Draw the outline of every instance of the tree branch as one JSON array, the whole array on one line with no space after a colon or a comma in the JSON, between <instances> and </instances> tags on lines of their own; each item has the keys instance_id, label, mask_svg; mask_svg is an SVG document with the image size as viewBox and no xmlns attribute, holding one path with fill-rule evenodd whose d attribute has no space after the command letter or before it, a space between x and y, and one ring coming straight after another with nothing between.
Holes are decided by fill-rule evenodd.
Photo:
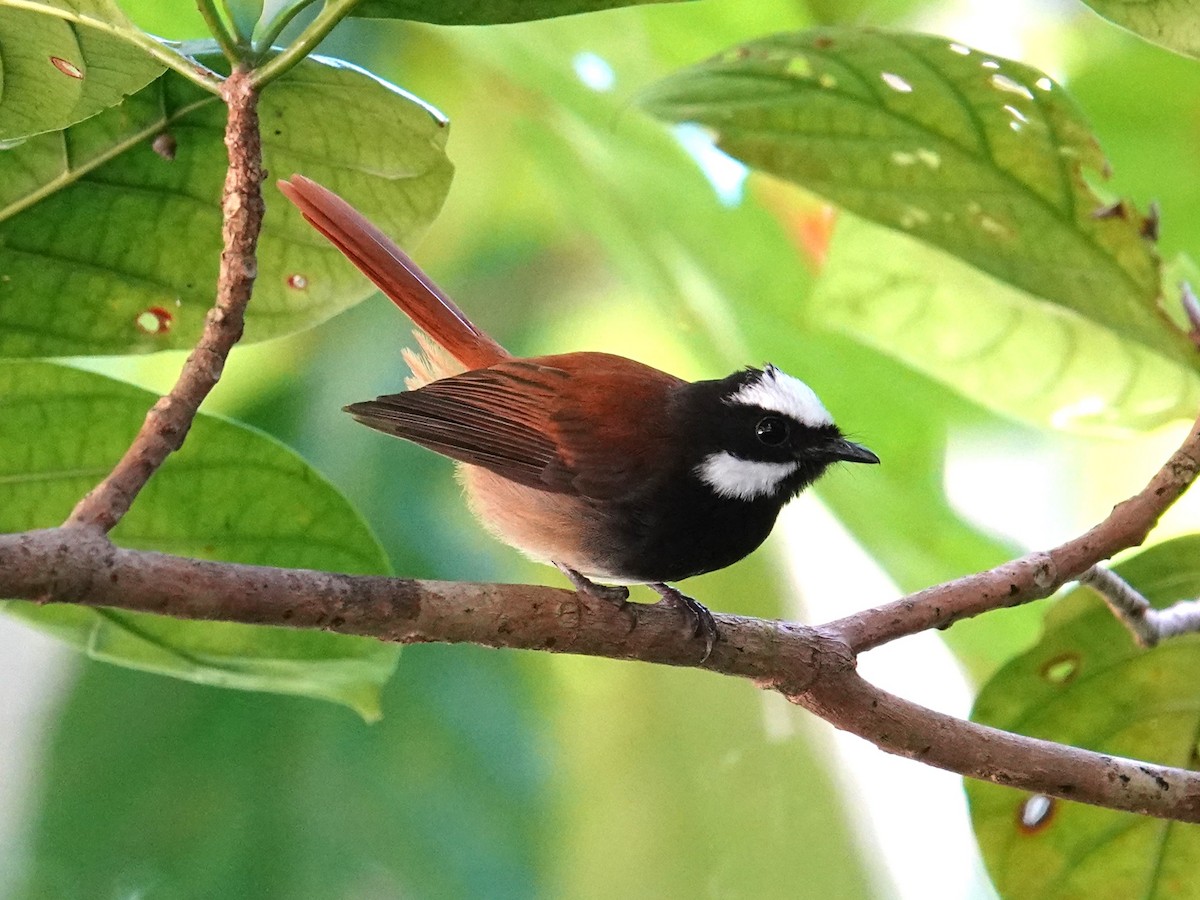
<instances>
[{"instance_id":1,"label":"tree branch","mask_svg":"<svg viewBox=\"0 0 1200 900\"><path fill-rule=\"evenodd\" d=\"M1099 566L1094 566L1078 578L1079 582L1091 588L1102 596L1116 618L1129 630L1140 645L1149 648L1170 637L1200 631L1200 600L1194 599L1180 601L1164 609L1155 609L1144 596L1114 572Z\"/></svg>"},{"instance_id":2,"label":"tree branch","mask_svg":"<svg viewBox=\"0 0 1200 900\"><path fill-rule=\"evenodd\" d=\"M853 614L828 625L830 632L847 643L856 654L898 638L932 628L944 628L956 621L999 608L1018 605L1050 596L1064 584L1078 579L1095 564L1131 547L1140 546L1163 514L1190 486L1200 470L1200 423L1199 419L1184 442L1141 492L1116 506L1106 519L1081 536L1047 552L1035 552L995 568L923 590L889 604Z\"/></svg>"},{"instance_id":3,"label":"tree branch","mask_svg":"<svg viewBox=\"0 0 1200 900\"><path fill-rule=\"evenodd\" d=\"M854 733L889 752L967 776L1049 796L1179 821L1200 822L1200 773L1116 757L1020 735L938 713L877 688L851 670L826 672L793 700L839 728Z\"/></svg>"},{"instance_id":4,"label":"tree branch","mask_svg":"<svg viewBox=\"0 0 1200 900\"><path fill-rule=\"evenodd\" d=\"M168 456L182 446L199 406L219 380L228 354L242 335L245 311L257 272L255 251L264 213L261 185L264 177L257 111L257 94L248 71L236 68L220 89L229 110L225 138L230 161L223 194L223 245L215 305L208 313L200 340L185 362L174 387L151 408L136 438L109 475L79 502L67 520L66 525L95 527L107 533L120 521L146 483Z\"/></svg>"},{"instance_id":5,"label":"tree branch","mask_svg":"<svg viewBox=\"0 0 1200 900\"><path fill-rule=\"evenodd\" d=\"M888 751L969 776L1062 798L1181 821L1200 822L1200 773L1120 759L993 729L939 714L880 690L857 676L852 650L832 632L783 622L728 615L716 616L721 638L701 665L704 649L671 609L642 605L636 626L612 603L561 589L515 585L449 583L369 576L353 576L194 560L158 553L120 549L95 530L60 528L0 537L0 593L40 601L70 602L201 619L315 628L399 642L470 642L488 646L560 652L702 668L755 681Z\"/></svg>"},{"instance_id":6,"label":"tree branch","mask_svg":"<svg viewBox=\"0 0 1200 900\"><path fill-rule=\"evenodd\" d=\"M117 548L106 537L162 462L181 446L198 408L221 375L226 358L242 333L244 312L256 274L255 248L263 217L261 152L256 109L257 91L251 73L237 68L221 88L230 111L225 139L231 160L223 197L224 247L215 304L173 390L156 404L115 470L78 504L64 527L0 537L0 596L111 607L190 618L321 629L403 643L438 641L580 654L700 668L753 680L885 750L966 775L1052 796L1183 821L1200 822L1200 773L1129 761L992 729L932 712L868 684L855 672L856 654L896 638L995 609L1045 597L1118 551L1141 544L1164 510L1195 480L1200 458L1200 423L1144 491L1124 502L1089 533L1055 548L839 620L821 628L728 615L717 616L721 636L708 657L674 610L642 605L635 625L613 604L581 594L546 587L432 582L217 563ZM331 0L306 33L313 43L351 6L354 0ZM258 84L266 83L310 49L302 41L257 71Z\"/></svg>"}]
</instances>

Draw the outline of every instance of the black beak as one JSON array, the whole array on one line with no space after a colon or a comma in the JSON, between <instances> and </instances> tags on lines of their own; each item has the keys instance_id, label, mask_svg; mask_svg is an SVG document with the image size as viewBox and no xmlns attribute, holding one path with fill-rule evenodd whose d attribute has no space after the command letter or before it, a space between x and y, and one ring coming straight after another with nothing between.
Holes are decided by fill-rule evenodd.
<instances>
[{"instance_id":1,"label":"black beak","mask_svg":"<svg viewBox=\"0 0 1200 900\"><path fill-rule=\"evenodd\" d=\"M832 461L843 461L870 464L879 464L880 460L877 455L862 445L841 438L837 438L822 447L820 452Z\"/></svg>"}]
</instances>

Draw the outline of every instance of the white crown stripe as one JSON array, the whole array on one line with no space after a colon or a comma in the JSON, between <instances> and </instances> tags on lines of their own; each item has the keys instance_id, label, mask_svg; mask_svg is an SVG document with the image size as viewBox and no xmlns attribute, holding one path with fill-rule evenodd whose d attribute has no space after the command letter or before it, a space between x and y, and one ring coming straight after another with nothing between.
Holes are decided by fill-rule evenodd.
<instances>
[{"instance_id":1,"label":"white crown stripe","mask_svg":"<svg viewBox=\"0 0 1200 900\"><path fill-rule=\"evenodd\" d=\"M700 479L712 488L718 496L747 501L774 493L781 482L798 470L798 462L768 462L742 459L724 451L708 455L695 470Z\"/></svg>"},{"instance_id":2,"label":"white crown stripe","mask_svg":"<svg viewBox=\"0 0 1200 900\"><path fill-rule=\"evenodd\" d=\"M833 424L833 419L815 393L808 385L772 366L768 366L762 374L729 397L729 402L744 405L756 406L763 409L781 413L811 427L821 427Z\"/></svg>"}]
</instances>

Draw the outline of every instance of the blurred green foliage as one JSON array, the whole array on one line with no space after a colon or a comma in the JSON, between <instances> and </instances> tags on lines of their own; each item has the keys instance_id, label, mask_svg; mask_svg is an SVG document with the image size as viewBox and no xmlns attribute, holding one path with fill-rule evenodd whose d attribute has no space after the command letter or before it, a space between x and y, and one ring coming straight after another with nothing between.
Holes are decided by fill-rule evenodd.
<instances>
[{"instance_id":1,"label":"blurred green foliage","mask_svg":"<svg viewBox=\"0 0 1200 900\"><path fill-rule=\"evenodd\" d=\"M718 165L702 129L666 129L642 112L651 84L710 57L742 64L736 45L817 24L907 26L950 14L951 3L700 2L635 7L501 27L442 27L362 18L342 23L320 52L361 65L449 115L450 135L420 105L355 71L310 62L267 89L264 122L273 177L300 171L331 183L398 237L414 241L438 215L418 258L479 324L518 354L584 348L620 351L694 378L769 359L811 383L844 425L886 461L869 479L838 471L821 483L820 498L904 591L998 563L1017 548L969 522L945 491L946 452L954 433L1100 428L1135 433L1186 412L1197 398L1190 364L1179 365L1178 311L1157 293L1154 254L1130 220L1092 219L1092 201L1164 199L1162 250L1170 259L1200 238L1200 200L1186 172L1196 167L1194 66L1070 8L1047 39L1062 55L1040 61L1080 104L1034 110L1002 81L1000 95L961 87L980 74L966 68L909 72L911 92L872 82L875 107L850 104L822 113L827 132L857 128L872 138L843 159L815 142L774 170L799 180L817 160L839 172L838 187L806 185L905 232L905 207L940 202L930 184L895 185L895 172L927 164L916 154L888 169L870 156L924 149L895 135L947 142L943 119L919 116L924 96L938 91L941 112L976 113L1004 160L959 159L964 198L980 168L1002 187L1016 250L998 264L976 240L957 261L954 229L932 245L844 216L829 245L830 217L815 197L772 178ZM879 864L812 722L749 684L611 662L440 646L408 649L383 696L384 721L369 727L346 710L295 698L222 691L86 663L52 726L25 835L29 857L0 882L15 897L483 897L566 896L860 897L879 894ZM125 105L53 136L66 149L77 136L114 138L86 167L32 138L0 159L29 182L0 215L0 260L27 273L26 285L0 281L0 343L9 355L156 349L190 344L211 291L220 177L219 106L169 74ZM466 580L558 580L487 539L461 505L449 462L352 425L341 405L400 388L408 325L383 301L356 305L368 288L270 189L251 337L276 339L234 350L213 407L296 448L298 478L331 481L371 527L344 533L368 557L381 545L404 575ZM687 586L717 610L794 617L796 603L777 541L750 559ZM960 624L945 635L964 669L981 681L1034 641L1042 612L1033 606ZM1012 144L1013 97L1022 116L1065 128L1077 156L1100 166L1087 121L1116 167L1111 183ZM742 156L765 167L800 129L821 129L808 108L717 107L723 122L767 115L776 130ZM141 28L179 40L205 36L203 20L188 3L126 0L120 6ZM147 142L164 122L130 118L147 97L192 96L198 117L175 117L176 160L157 157ZM181 358L165 353L135 363L89 360L86 364L158 387L170 383ZM164 338L137 331L138 311L187 287L186 312ZM478 5L482 22L612 4L545 1ZM744 89L821 77L812 64L771 56ZM1094 307L1084 281L1041 279L1068 250L1078 272L1125 285ZM464 21L454 5L372 0L364 12ZM352 569L309 553L302 535L288 554L273 551L253 561ZM247 1L233 6L240 29L298 4ZM243 503L245 484L209 490L216 516ZM1005 61L1004 72L1035 96L1041 71ZM130 514L178 519L176 508L149 495ZM184 453L212 454L204 431L237 425L200 422ZM279 540L299 517L281 508L261 526ZM34 481L29 467L0 482L0 501ZM222 558L244 558L252 545L232 530ZM1066 179L1061 208L1040 204L1055 177ZM152 537L147 544L189 554L197 547ZM313 19L310 7L282 34L284 43ZM863 50L837 72L880 63ZM823 555L818 535L804 552Z\"/></svg>"},{"instance_id":2,"label":"blurred green foliage","mask_svg":"<svg viewBox=\"0 0 1200 900\"><path fill-rule=\"evenodd\" d=\"M172 455L142 493L139 504L114 529L113 538L125 547L165 550L195 558L325 569L363 574L387 572L387 557L358 512L329 484L291 450L242 425L201 415L193 424L187 447ZM102 608L12 601L5 611L74 645L90 657L211 685L302 694L348 704L369 720L380 717L379 692L394 670L398 650L376 642L342 635L218 622L189 622ZM4 485L4 503L0 508L0 530L13 533L59 523L129 445L156 396L124 383L46 362L4 361L0 363L0 393L5 410L0 422L0 480ZM88 423L86 439L80 440L79 423Z\"/></svg>"}]
</instances>

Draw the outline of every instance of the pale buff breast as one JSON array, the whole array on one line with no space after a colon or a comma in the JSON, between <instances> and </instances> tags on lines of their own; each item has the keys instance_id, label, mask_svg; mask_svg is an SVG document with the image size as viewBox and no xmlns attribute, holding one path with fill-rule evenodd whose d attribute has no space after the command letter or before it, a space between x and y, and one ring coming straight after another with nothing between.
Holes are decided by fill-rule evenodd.
<instances>
[{"instance_id":1,"label":"pale buff breast","mask_svg":"<svg viewBox=\"0 0 1200 900\"><path fill-rule=\"evenodd\" d=\"M547 564L561 563L587 576L613 581L622 580L602 561L612 557L606 552L608 543L595 522L586 521L587 507L579 498L540 490L511 481L480 467L459 463L455 468L471 510L484 527L499 540L517 549L535 561ZM421 349L420 354L406 349L402 354L412 373L406 381L407 389L414 390L432 381L462 372L463 368L424 333L418 330L413 332Z\"/></svg>"},{"instance_id":2,"label":"pale buff breast","mask_svg":"<svg viewBox=\"0 0 1200 900\"><path fill-rule=\"evenodd\" d=\"M514 482L479 467L459 464L456 468L470 507L477 519L499 540L514 547L535 561L548 564L561 563L587 576L610 580L622 580L605 562L612 555L606 552L605 535L597 532L597 523L588 519L588 507L578 497L543 491Z\"/></svg>"}]
</instances>

